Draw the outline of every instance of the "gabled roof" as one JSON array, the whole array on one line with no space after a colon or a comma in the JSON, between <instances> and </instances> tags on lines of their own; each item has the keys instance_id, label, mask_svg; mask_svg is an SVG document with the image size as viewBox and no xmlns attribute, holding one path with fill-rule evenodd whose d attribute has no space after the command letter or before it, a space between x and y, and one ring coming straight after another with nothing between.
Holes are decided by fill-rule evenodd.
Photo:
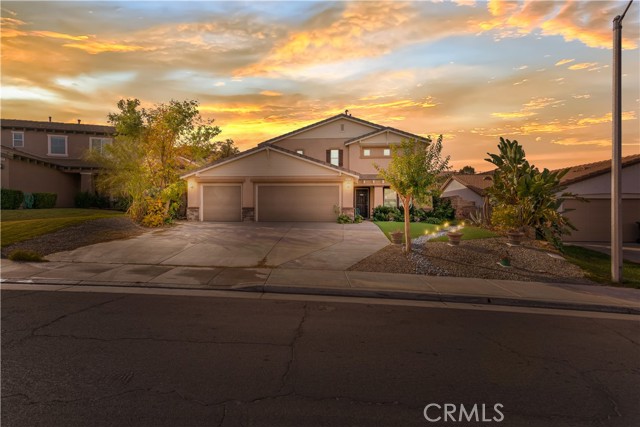
<instances>
[{"instance_id":1,"label":"gabled roof","mask_svg":"<svg viewBox=\"0 0 640 427\"><path fill-rule=\"evenodd\" d=\"M100 169L101 168L98 164L81 159L47 158L28 153L14 148L3 146L1 148L2 157L6 157L35 162L39 164L44 164L66 172L70 172L81 169L86 170Z\"/></svg>"},{"instance_id":2,"label":"gabled roof","mask_svg":"<svg viewBox=\"0 0 640 427\"><path fill-rule=\"evenodd\" d=\"M2 128L21 130L30 130L50 132L83 133L112 135L115 134L115 128L110 126L86 124L68 123L41 121L22 120L10 119L1 119L0 122Z\"/></svg>"},{"instance_id":3,"label":"gabled roof","mask_svg":"<svg viewBox=\"0 0 640 427\"><path fill-rule=\"evenodd\" d=\"M441 187L443 190L448 186L451 181L455 180L477 194L483 196L486 188L490 187L493 183L493 171L476 174L457 174L451 175Z\"/></svg>"},{"instance_id":4,"label":"gabled roof","mask_svg":"<svg viewBox=\"0 0 640 427\"><path fill-rule=\"evenodd\" d=\"M350 140L345 141L345 145L349 145L375 136L387 132L393 133L401 136L406 138L427 141L427 138L414 134L390 127L383 127L380 129L378 129L363 135L349 139Z\"/></svg>"},{"instance_id":5,"label":"gabled roof","mask_svg":"<svg viewBox=\"0 0 640 427\"><path fill-rule=\"evenodd\" d=\"M377 130L381 129L384 127L377 124L342 113L303 127L293 131L284 134L274 138L270 139L258 144L258 146L269 145L281 140L309 130L332 122L340 119L344 119L368 126L370 126Z\"/></svg>"},{"instance_id":6,"label":"gabled roof","mask_svg":"<svg viewBox=\"0 0 640 427\"><path fill-rule=\"evenodd\" d=\"M356 178L360 178L360 174L346 168L335 166L329 163L304 155L295 152L278 146L266 145L261 145L237 154L233 156L215 161L203 167L190 172L181 176L182 180L183 179L193 176L210 169L229 163L236 161L255 153L266 150L271 150L279 152L319 166L352 176Z\"/></svg>"},{"instance_id":7,"label":"gabled roof","mask_svg":"<svg viewBox=\"0 0 640 427\"><path fill-rule=\"evenodd\" d=\"M600 175L607 173L611 171L611 165L612 161L609 159L602 161L570 167L569 171L563 178L561 182L563 186L569 185L578 182ZM623 168L639 163L640 163L640 154L628 156L624 157L623 156L621 164Z\"/></svg>"}]
</instances>

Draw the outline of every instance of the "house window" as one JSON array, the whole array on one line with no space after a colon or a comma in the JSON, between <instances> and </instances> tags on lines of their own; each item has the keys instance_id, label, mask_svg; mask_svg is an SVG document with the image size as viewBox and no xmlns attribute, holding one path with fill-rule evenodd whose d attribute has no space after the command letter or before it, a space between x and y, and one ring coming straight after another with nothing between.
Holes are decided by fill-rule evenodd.
<instances>
[{"instance_id":1,"label":"house window","mask_svg":"<svg viewBox=\"0 0 640 427\"><path fill-rule=\"evenodd\" d=\"M393 207L398 207L398 203L397 194L395 191L390 188L384 188L383 191L383 204L384 206Z\"/></svg>"},{"instance_id":2,"label":"house window","mask_svg":"<svg viewBox=\"0 0 640 427\"><path fill-rule=\"evenodd\" d=\"M304 155L304 150L302 149L297 149L296 152L297 154Z\"/></svg>"},{"instance_id":3,"label":"house window","mask_svg":"<svg viewBox=\"0 0 640 427\"><path fill-rule=\"evenodd\" d=\"M109 138L90 138L90 148L91 150L95 150L101 153L103 152L104 148L104 146L111 143L113 139Z\"/></svg>"},{"instance_id":4,"label":"house window","mask_svg":"<svg viewBox=\"0 0 640 427\"><path fill-rule=\"evenodd\" d=\"M67 136L52 135L48 135L48 154L58 156L67 156Z\"/></svg>"},{"instance_id":5,"label":"house window","mask_svg":"<svg viewBox=\"0 0 640 427\"><path fill-rule=\"evenodd\" d=\"M371 154L371 150L369 149L364 149L363 152L363 156L365 157L369 157Z\"/></svg>"},{"instance_id":6,"label":"house window","mask_svg":"<svg viewBox=\"0 0 640 427\"><path fill-rule=\"evenodd\" d=\"M327 163L329 163L335 166L342 166L343 164L343 150L337 149L326 150L326 159Z\"/></svg>"},{"instance_id":7,"label":"house window","mask_svg":"<svg viewBox=\"0 0 640 427\"><path fill-rule=\"evenodd\" d=\"M344 132L345 128L345 126L346 125L342 124L340 126L340 131L343 132Z\"/></svg>"},{"instance_id":8,"label":"house window","mask_svg":"<svg viewBox=\"0 0 640 427\"><path fill-rule=\"evenodd\" d=\"M389 157L391 154L391 150L389 148L385 148L383 151L383 155L386 157Z\"/></svg>"},{"instance_id":9,"label":"house window","mask_svg":"<svg viewBox=\"0 0 640 427\"><path fill-rule=\"evenodd\" d=\"M13 140L13 147L24 147L24 132L12 132Z\"/></svg>"}]
</instances>

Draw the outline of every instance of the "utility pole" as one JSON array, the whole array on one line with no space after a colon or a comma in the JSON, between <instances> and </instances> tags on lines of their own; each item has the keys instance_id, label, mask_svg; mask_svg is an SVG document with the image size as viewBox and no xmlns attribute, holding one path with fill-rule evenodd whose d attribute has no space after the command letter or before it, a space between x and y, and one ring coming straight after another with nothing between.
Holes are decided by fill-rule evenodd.
<instances>
[{"instance_id":1,"label":"utility pole","mask_svg":"<svg viewBox=\"0 0 640 427\"><path fill-rule=\"evenodd\" d=\"M612 129L612 157L611 180L611 270L612 282L617 283L622 282L622 214L621 179L622 172L621 163L621 151L622 147L621 134L622 121L621 116L622 107L621 102L622 93L621 82L622 22L633 0L630 0L622 15L616 16L613 20L613 97L612 119L613 123Z\"/></svg>"}]
</instances>

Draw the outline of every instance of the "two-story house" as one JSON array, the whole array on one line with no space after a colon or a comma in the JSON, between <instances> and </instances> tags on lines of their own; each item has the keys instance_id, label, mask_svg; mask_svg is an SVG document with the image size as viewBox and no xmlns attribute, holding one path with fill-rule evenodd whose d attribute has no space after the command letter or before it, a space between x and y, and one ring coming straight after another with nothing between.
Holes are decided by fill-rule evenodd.
<instances>
[{"instance_id":1,"label":"two-story house","mask_svg":"<svg viewBox=\"0 0 640 427\"><path fill-rule=\"evenodd\" d=\"M57 207L74 207L74 198L79 191L93 191L93 177L98 171L97 166L83 159L89 149L101 150L104 145L111 142L115 129L109 126L70 123L46 122L22 120L1 119L1 172L0 177L2 187L31 193L36 192L49 192L57 194Z\"/></svg>"},{"instance_id":2,"label":"two-story house","mask_svg":"<svg viewBox=\"0 0 640 427\"><path fill-rule=\"evenodd\" d=\"M421 136L366 121L347 114L340 114L261 143L256 147L184 175L188 185L188 217L193 220L208 221L335 221L339 213L350 215L359 214L366 218L371 216L373 208L379 205L396 206L398 201L395 192L380 178L375 166L387 167L391 158L391 147L404 139L413 138L424 140Z\"/></svg>"}]
</instances>

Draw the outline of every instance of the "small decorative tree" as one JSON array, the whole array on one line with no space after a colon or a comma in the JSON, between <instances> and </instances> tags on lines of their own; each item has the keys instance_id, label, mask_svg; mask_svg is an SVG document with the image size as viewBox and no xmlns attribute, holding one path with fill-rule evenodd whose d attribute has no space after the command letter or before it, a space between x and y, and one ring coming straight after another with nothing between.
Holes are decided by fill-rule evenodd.
<instances>
[{"instance_id":1,"label":"small decorative tree","mask_svg":"<svg viewBox=\"0 0 640 427\"><path fill-rule=\"evenodd\" d=\"M567 188L560 185L561 180L569 170L569 168L552 172L545 168L542 172L525 159L525 152L516 140L512 141L500 137L499 155L488 153L490 158L484 159L497 167L494 174L493 185L486 190L493 208L491 218L492 224L513 232L525 232L533 230L555 246L561 249L561 236L567 234L576 229L566 217L559 210L563 201L569 197L583 200L572 193L560 193Z\"/></svg>"},{"instance_id":2,"label":"small decorative tree","mask_svg":"<svg viewBox=\"0 0 640 427\"><path fill-rule=\"evenodd\" d=\"M384 169L375 165L381 176L398 195L403 205L404 210L405 250L408 254L411 250L410 225L410 206L414 201L421 203L437 192L441 178L441 174L449 169L449 156L442 157L442 134L434 143L429 136L426 140L416 139L410 139L404 140L399 144L391 147L392 157L388 167Z\"/></svg>"}]
</instances>

